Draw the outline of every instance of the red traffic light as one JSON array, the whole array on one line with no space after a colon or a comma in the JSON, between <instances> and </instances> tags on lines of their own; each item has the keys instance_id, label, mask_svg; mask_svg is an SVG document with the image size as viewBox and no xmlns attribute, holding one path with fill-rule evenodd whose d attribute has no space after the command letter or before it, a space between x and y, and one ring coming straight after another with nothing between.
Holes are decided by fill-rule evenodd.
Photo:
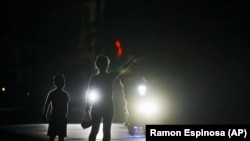
<instances>
[{"instance_id":1,"label":"red traffic light","mask_svg":"<svg viewBox=\"0 0 250 141\"><path fill-rule=\"evenodd\" d=\"M117 57L121 57L122 55L122 49L121 44L119 40L116 40L115 43L116 51L116 55Z\"/></svg>"}]
</instances>

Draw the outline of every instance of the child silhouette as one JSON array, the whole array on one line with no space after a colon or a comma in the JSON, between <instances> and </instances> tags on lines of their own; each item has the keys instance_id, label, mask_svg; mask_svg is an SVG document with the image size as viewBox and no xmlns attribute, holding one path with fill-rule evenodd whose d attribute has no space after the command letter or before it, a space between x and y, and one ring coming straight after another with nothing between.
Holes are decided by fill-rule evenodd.
<instances>
[{"instance_id":1,"label":"child silhouette","mask_svg":"<svg viewBox=\"0 0 250 141\"><path fill-rule=\"evenodd\" d=\"M48 121L47 120L47 112L50 106L52 107L50 113L49 124L47 134L49 137L49 141L54 141L55 137L58 135L59 138L57 139L60 141L64 141L64 137L68 136L67 135L67 117L68 113L69 97L68 92L64 91L63 89L65 85L65 79L63 75L62 74L58 74L53 76L53 81L55 88L48 93L46 101L44 106L43 115L44 120Z\"/></svg>"}]
</instances>

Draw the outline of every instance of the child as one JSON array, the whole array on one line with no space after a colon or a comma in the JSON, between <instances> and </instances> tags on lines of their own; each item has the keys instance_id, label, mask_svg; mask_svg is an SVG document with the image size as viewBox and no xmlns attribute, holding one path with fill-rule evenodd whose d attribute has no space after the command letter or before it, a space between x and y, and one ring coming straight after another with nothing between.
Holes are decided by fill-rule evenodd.
<instances>
[{"instance_id":1,"label":"child","mask_svg":"<svg viewBox=\"0 0 250 141\"><path fill-rule=\"evenodd\" d=\"M47 134L49 137L49 141L54 141L55 137L58 135L59 138L57 139L60 141L64 141L64 137L68 136L67 135L67 119L69 100L69 96L67 92L63 90L63 89L65 85L65 79L63 75L62 74L58 74L53 76L53 83L55 87L56 88L52 90L48 93L46 101L44 106L43 113L43 117L46 121L47 119L47 112L50 105L52 110L50 112L49 124Z\"/></svg>"}]
</instances>

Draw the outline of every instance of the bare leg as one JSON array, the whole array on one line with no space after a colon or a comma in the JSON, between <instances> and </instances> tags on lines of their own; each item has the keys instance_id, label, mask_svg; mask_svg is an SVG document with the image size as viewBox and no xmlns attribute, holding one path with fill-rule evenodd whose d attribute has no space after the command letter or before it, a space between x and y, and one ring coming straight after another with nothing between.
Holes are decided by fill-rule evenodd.
<instances>
[{"instance_id":1,"label":"bare leg","mask_svg":"<svg viewBox=\"0 0 250 141\"><path fill-rule=\"evenodd\" d=\"M49 141L54 141L56 136L54 135L53 135L49 137Z\"/></svg>"},{"instance_id":2,"label":"bare leg","mask_svg":"<svg viewBox=\"0 0 250 141\"><path fill-rule=\"evenodd\" d=\"M59 136L59 141L64 141L64 137L63 136Z\"/></svg>"},{"instance_id":3,"label":"bare leg","mask_svg":"<svg viewBox=\"0 0 250 141\"><path fill-rule=\"evenodd\" d=\"M94 122L92 123L92 127L91 132L89 136L89 141L95 141L96 139L96 137L99 131L100 126L100 122L98 121L99 122Z\"/></svg>"},{"instance_id":4,"label":"bare leg","mask_svg":"<svg viewBox=\"0 0 250 141\"><path fill-rule=\"evenodd\" d=\"M104 136L103 137L103 141L110 141L111 137L111 129L112 119L104 119L103 124L103 132Z\"/></svg>"},{"instance_id":5,"label":"bare leg","mask_svg":"<svg viewBox=\"0 0 250 141\"><path fill-rule=\"evenodd\" d=\"M103 141L110 141L111 137L111 127L114 111L113 106L110 106L112 107L108 107L110 108L105 110L106 112L106 113L103 118L103 135L104 135L103 137Z\"/></svg>"}]
</instances>

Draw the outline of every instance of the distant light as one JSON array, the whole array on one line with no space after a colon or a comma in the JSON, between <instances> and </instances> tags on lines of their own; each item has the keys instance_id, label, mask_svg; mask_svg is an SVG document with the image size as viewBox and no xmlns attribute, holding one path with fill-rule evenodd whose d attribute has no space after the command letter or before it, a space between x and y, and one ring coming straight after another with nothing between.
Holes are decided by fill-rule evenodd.
<instances>
[{"instance_id":1,"label":"distant light","mask_svg":"<svg viewBox=\"0 0 250 141\"><path fill-rule=\"evenodd\" d=\"M3 92L7 91L6 90L3 86L1 90L3 91L1 92Z\"/></svg>"}]
</instances>

